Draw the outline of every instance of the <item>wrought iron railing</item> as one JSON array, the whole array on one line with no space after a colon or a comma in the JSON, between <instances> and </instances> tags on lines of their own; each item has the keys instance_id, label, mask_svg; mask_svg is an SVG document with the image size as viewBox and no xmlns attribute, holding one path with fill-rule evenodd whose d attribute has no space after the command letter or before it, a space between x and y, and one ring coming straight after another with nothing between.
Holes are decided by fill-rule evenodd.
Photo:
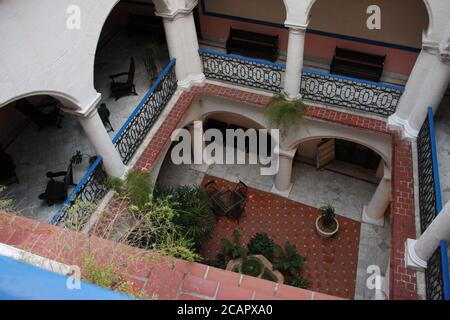
<instances>
[{"instance_id":1,"label":"wrought iron railing","mask_svg":"<svg viewBox=\"0 0 450 320\"><path fill-rule=\"evenodd\" d=\"M175 59L173 59L166 67L137 107L130 116L114 138L113 141L124 163L128 164L133 156L160 115L167 105L177 88L177 80L175 74Z\"/></svg>"},{"instance_id":2,"label":"wrought iron railing","mask_svg":"<svg viewBox=\"0 0 450 320\"><path fill-rule=\"evenodd\" d=\"M56 225L62 223L67 217L68 211L75 203L80 201L94 205L98 204L101 201L108 191L107 182L107 175L102 166L102 158L98 156L87 172L76 186L71 192L67 199L52 218L50 222L51 224Z\"/></svg>"},{"instance_id":3,"label":"wrought iron railing","mask_svg":"<svg viewBox=\"0 0 450 320\"><path fill-rule=\"evenodd\" d=\"M301 88L300 92L305 100L310 100L315 102L327 104L384 116L390 116L395 112L404 88L387 84L373 82L331 74L323 72L308 70L304 69L302 75Z\"/></svg>"},{"instance_id":4,"label":"wrought iron railing","mask_svg":"<svg viewBox=\"0 0 450 320\"><path fill-rule=\"evenodd\" d=\"M208 50L200 49L199 52L203 62L204 75L208 78L230 82L237 84L275 92L281 92L285 67L283 64L272 63L262 60L246 58L239 56L220 53Z\"/></svg>"},{"instance_id":5,"label":"wrought iron railing","mask_svg":"<svg viewBox=\"0 0 450 320\"><path fill-rule=\"evenodd\" d=\"M417 141L419 181L419 203L420 211L421 231L424 232L442 210L442 205L438 166L433 114L432 108L429 108L428 117L421 129ZM450 287L447 248L446 242L442 240L440 248L434 254L428 262L428 266L425 273L426 287L426 295L429 300L446 300L450 299Z\"/></svg>"},{"instance_id":6,"label":"wrought iron railing","mask_svg":"<svg viewBox=\"0 0 450 320\"><path fill-rule=\"evenodd\" d=\"M394 114L404 89L398 86L373 82L316 71L308 70L303 70L300 92L305 100L379 115L388 116ZM262 60L253 59L201 49L199 53L202 58L205 76L211 79L220 80L250 87L276 92L280 92L283 88L285 68L284 64L273 63Z\"/></svg>"}]
</instances>

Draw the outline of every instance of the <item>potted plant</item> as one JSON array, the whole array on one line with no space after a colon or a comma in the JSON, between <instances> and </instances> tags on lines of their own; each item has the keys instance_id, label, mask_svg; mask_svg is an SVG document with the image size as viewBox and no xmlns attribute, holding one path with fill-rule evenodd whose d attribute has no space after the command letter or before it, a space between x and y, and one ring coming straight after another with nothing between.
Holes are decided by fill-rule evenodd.
<instances>
[{"instance_id":1,"label":"potted plant","mask_svg":"<svg viewBox=\"0 0 450 320\"><path fill-rule=\"evenodd\" d=\"M288 100L285 93L280 93L273 96L267 106L266 113L266 117L269 124L272 128L278 128L280 131L282 136L285 136L292 127L300 121L301 121L307 110L307 106L300 100L296 100L292 101Z\"/></svg>"},{"instance_id":2,"label":"potted plant","mask_svg":"<svg viewBox=\"0 0 450 320\"><path fill-rule=\"evenodd\" d=\"M244 258L240 265L239 266L239 273L246 275L255 277L260 278L264 275L265 267L261 260L256 257L250 257Z\"/></svg>"},{"instance_id":3,"label":"potted plant","mask_svg":"<svg viewBox=\"0 0 450 320\"><path fill-rule=\"evenodd\" d=\"M328 205L319 209L319 216L316 220L315 226L318 233L321 238L326 239L333 237L337 233L339 229L339 223L336 217L334 206Z\"/></svg>"},{"instance_id":4,"label":"potted plant","mask_svg":"<svg viewBox=\"0 0 450 320\"><path fill-rule=\"evenodd\" d=\"M157 64L157 60L160 54L161 49L159 45L152 43L150 43L150 44L146 46L144 54L144 62L147 73L149 77L152 81L156 79L158 75Z\"/></svg>"}]
</instances>

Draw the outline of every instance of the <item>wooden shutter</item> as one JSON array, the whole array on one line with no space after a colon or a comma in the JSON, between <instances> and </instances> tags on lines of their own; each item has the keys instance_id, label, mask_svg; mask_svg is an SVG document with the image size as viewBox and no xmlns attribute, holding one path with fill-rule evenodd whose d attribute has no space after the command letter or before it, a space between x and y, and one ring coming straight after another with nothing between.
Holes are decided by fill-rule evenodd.
<instances>
[{"instance_id":1,"label":"wooden shutter","mask_svg":"<svg viewBox=\"0 0 450 320\"><path fill-rule=\"evenodd\" d=\"M321 169L330 163L335 159L335 139L325 139L317 146L317 150L316 163L317 169Z\"/></svg>"}]
</instances>

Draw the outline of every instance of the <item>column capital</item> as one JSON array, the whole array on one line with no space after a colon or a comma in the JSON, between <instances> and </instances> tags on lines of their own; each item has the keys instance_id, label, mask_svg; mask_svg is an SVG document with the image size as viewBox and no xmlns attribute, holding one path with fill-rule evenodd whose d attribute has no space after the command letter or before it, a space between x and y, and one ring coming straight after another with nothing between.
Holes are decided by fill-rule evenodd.
<instances>
[{"instance_id":1,"label":"column capital","mask_svg":"<svg viewBox=\"0 0 450 320\"><path fill-rule=\"evenodd\" d=\"M171 8L165 4L161 4L161 1L154 1L156 9L155 14L157 16L171 20L172 20L176 19L179 15L184 16L191 14L193 10L198 4L198 0L196 0L186 1L185 6L180 8Z\"/></svg>"},{"instance_id":2,"label":"column capital","mask_svg":"<svg viewBox=\"0 0 450 320\"><path fill-rule=\"evenodd\" d=\"M275 150L275 153L279 155L281 157L290 158L288 159L293 159L295 156L297 152L297 149L293 149L287 150L277 149L279 150Z\"/></svg>"},{"instance_id":3,"label":"column capital","mask_svg":"<svg viewBox=\"0 0 450 320\"><path fill-rule=\"evenodd\" d=\"M417 240L411 239L407 239L405 243L405 263L406 267L415 270L423 270L427 268L427 261L424 260L417 255L415 250L415 246L417 242Z\"/></svg>"},{"instance_id":4,"label":"column capital","mask_svg":"<svg viewBox=\"0 0 450 320\"><path fill-rule=\"evenodd\" d=\"M91 117L95 114L97 110L97 106L101 101L102 96L99 92L88 105L83 108L80 110L64 109L65 112L74 115L78 117Z\"/></svg>"}]
</instances>

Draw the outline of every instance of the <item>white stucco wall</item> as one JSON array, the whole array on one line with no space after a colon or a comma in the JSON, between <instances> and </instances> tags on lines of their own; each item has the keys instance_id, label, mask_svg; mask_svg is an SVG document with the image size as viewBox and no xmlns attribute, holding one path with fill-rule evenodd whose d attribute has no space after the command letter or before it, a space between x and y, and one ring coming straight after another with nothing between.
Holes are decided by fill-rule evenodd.
<instances>
[{"instance_id":1,"label":"white stucco wall","mask_svg":"<svg viewBox=\"0 0 450 320\"><path fill-rule=\"evenodd\" d=\"M66 107L81 110L88 108L100 97L94 88L93 79L93 69L96 49L99 36L104 22L118 0L42 0L38 1L20 0L2 0L0 6L0 107L20 97L36 94L52 94L57 97L67 99ZM68 30L66 22L69 16L67 9L71 5L78 5L81 10L81 30Z\"/></svg>"}]
</instances>

